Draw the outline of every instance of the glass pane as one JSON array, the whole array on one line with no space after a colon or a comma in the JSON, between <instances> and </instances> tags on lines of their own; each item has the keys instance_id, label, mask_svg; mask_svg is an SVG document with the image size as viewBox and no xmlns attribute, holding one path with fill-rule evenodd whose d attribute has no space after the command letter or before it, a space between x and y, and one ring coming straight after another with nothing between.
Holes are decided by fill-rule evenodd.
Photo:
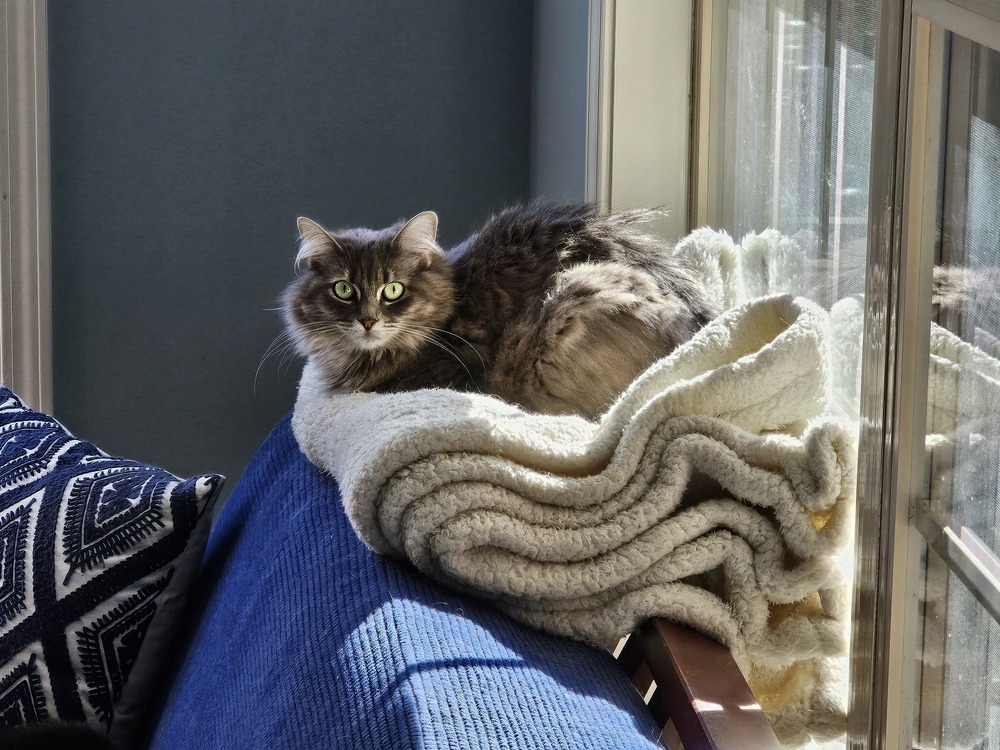
<instances>
[{"instance_id":1,"label":"glass pane","mask_svg":"<svg viewBox=\"0 0 1000 750\"><path fill-rule=\"evenodd\" d=\"M881 3L868 0L726 0L726 65L720 226L747 250L749 237L775 228L779 238L758 259L759 243L747 255L754 267L741 266L744 298L781 292L807 296L830 311L832 322L831 345L832 412L855 421L859 413L861 337L865 286L876 29ZM841 737L811 747L842 748L846 741ZM842 570L850 577L852 564L845 558Z\"/></svg>"},{"instance_id":2,"label":"glass pane","mask_svg":"<svg viewBox=\"0 0 1000 750\"><path fill-rule=\"evenodd\" d=\"M995 618L1000 612L1000 533L1000 278L1000 53L938 28L933 37L940 50L942 111L929 117L943 116L935 191L938 205L928 388L928 483L926 497L917 507L918 527L933 548L926 554L920 702L917 731L919 747L1000 749L1000 629Z\"/></svg>"}]
</instances>

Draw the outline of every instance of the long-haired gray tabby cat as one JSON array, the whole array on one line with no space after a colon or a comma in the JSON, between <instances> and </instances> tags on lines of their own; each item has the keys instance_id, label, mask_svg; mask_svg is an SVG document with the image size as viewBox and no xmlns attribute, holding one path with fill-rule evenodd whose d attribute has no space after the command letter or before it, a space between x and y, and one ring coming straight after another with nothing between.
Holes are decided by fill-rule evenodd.
<instances>
[{"instance_id":1,"label":"long-haired gray tabby cat","mask_svg":"<svg viewBox=\"0 0 1000 750\"><path fill-rule=\"evenodd\" d=\"M301 352L317 361L331 389L387 392L430 387L446 387L490 393L534 411L594 417L604 411L643 370L687 339L715 313L698 280L665 243L641 230L651 213L640 211L604 215L588 205L532 204L503 210L459 246L446 252L436 243L437 215L427 211L383 230L353 229L331 233L310 219L299 218L300 248L296 262L298 277L287 289L283 303L288 329Z\"/></svg>"}]
</instances>

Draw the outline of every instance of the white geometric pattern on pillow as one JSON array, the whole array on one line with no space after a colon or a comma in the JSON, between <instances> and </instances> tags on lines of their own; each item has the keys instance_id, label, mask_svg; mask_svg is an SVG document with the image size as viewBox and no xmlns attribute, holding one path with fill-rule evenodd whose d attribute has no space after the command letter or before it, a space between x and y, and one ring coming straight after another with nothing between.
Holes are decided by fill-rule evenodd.
<instances>
[{"instance_id":1,"label":"white geometric pattern on pillow","mask_svg":"<svg viewBox=\"0 0 1000 750\"><path fill-rule=\"evenodd\" d=\"M209 509L224 481L220 475L204 475L185 481L159 468L107 455L90 443L73 437L54 419L28 409L14 394L0 385L0 728L58 719L112 729L115 736L125 737L137 718L177 620L189 582L199 567L210 523Z\"/></svg>"}]
</instances>

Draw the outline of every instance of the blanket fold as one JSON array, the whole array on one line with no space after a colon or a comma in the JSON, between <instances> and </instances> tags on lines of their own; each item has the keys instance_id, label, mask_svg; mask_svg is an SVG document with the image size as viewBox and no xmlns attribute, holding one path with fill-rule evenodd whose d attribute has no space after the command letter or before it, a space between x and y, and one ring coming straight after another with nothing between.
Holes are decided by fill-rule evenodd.
<instances>
[{"instance_id":1,"label":"blanket fold","mask_svg":"<svg viewBox=\"0 0 1000 750\"><path fill-rule=\"evenodd\" d=\"M292 428L305 455L338 479L348 516L360 538L376 552L406 560L429 576L492 601L513 617L540 629L597 644L611 642L651 616L664 616L715 636L732 650L781 736L789 742L843 732L843 707L825 685L831 676L830 658L844 654L848 598L836 560L852 526L856 458L853 426L829 416L828 313L805 299L782 295L756 299L729 310L639 377L599 421L532 414L488 396L437 389L395 394L326 393L314 363L305 365Z\"/></svg>"}]
</instances>

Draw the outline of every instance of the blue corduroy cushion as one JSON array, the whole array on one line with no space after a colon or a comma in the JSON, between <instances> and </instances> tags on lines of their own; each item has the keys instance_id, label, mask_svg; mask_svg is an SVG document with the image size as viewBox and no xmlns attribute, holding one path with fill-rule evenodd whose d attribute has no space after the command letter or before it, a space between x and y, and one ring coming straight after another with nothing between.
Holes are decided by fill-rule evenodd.
<instances>
[{"instance_id":1,"label":"blue corduroy cushion","mask_svg":"<svg viewBox=\"0 0 1000 750\"><path fill-rule=\"evenodd\" d=\"M200 586L200 611L192 617L192 628L152 741L155 748L297 748L407 748L467 750L473 748L620 749L657 747L658 731L640 697L607 653L526 628L489 606L434 584L408 567L373 554L358 541L344 514L334 481L310 464L297 448L288 418L279 423L249 466L213 529Z\"/></svg>"},{"instance_id":2,"label":"blue corduroy cushion","mask_svg":"<svg viewBox=\"0 0 1000 750\"><path fill-rule=\"evenodd\" d=\"M197 572L208 535L211 514L206 512L221 486L223 477L208 474L184 481L163 470L137 462L109 456L90 443L73 437L55 419L27 408L11 391L0 385L0 728L57 720L92 724L125 741L139 720L161 666L163 651L172 639L192 575Z\"/></svg>"}]
</instances>

